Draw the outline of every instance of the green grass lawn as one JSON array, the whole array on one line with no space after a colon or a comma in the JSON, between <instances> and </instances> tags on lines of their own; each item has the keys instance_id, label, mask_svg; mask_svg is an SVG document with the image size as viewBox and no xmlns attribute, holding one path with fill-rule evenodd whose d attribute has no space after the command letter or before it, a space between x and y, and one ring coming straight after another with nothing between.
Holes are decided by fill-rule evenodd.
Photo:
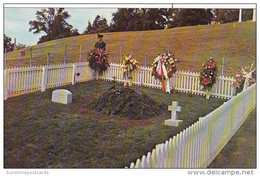
<instances>
[{"instance_id":1,"label":"green grass lawn","mask_svg":"<svg viewBox=\"0 0 260 176\"><path fill-rule=\"evenodd\" d=\"M254 109L247 118L244 123L231 139L222 150L209 166L208 168L256 168L256 109Z\"/></svg>"},{"instance_id":2,"label":"green grass lawn","mask_svg":"<svg viewBox=\"0 0 260 176\"><path fill-rule=\"evenodd\" d=\"M51 96L53 89L48 89L44 92L35 92L11 98L4 101L4 168L45 168L49 167L54 168L58 167L71 168L108 168L112 167L121 168L128 166L137 159L145 155L154 148L156 144L164 142L196 121L218 107L223 104L226 100L212 98L208 100L201 96L177 93L178 94L168 94L164 93L160 90L140 87L136 87L149 95L158 103L162 105L164 112L159 116L141 120L131 120L121 117L103 115L93 110L96 106L97 100L101 93L105 91L114 84L118 87L123 85L117 83L101 81L91 81L63 87L73 92L73 100L72 104L68 105L59 104L51 102ZM178 101L183 110L179 114L178 118L183 120L183 124L178 127L170 127L164 125L164 120L170 118L170 113L166 108L173 100Z\"/></svg>"},{"instance_id":3,"label":"green grass lawn","mask_svg":"<svg viewBox=\"0 0 260 176\"><path fill-rule=\"evenodd\" d=\"M199 72L202 66L211 55L215 59L219 67L218 74L222 73L221 72L222 58L224 57L225 61L224 66L224 75L229 76L234 76L240 69L240 67L246 67L250 66L252 62L256 60L256 23L251 21L246 22L215 25L209 25L189 26L163 30L140 31L130 32L122 32L104 33L104 40L107 44L107 51L110 55L111 62L118 62L123 59L124 55L131 55L143 65L145 62L145 56L147 56L147 64L150 66L157 55L166 51L170 50L174 52L176 57L181 61L178 65L178 69L186 71L194 71ZM82 57L83 61L86 61L87 51L92 49L97 39L96 34L92 34L60 39L51 41L37 45L32 46L33 65L45 65L47 61L47 53L51 53L50 64L60 64L64 62L65 45L67 45L68 51L68 62L79 62L80 44L82 47ZM29 66L30 48L25 48L26 54L24 57L20 57L21 49L7 54L7 67ZM121 56L120 54L120 46L122 46Z\"/></svg>"}]
</instances>

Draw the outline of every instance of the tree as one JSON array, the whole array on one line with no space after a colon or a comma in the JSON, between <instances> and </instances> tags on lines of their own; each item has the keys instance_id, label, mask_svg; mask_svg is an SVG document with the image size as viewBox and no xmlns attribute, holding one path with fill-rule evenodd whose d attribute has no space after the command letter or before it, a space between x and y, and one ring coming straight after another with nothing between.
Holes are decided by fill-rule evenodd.
<instances>
[{"instance_id":1,"label":"tree","mask_svg":"<svg viewBox=\"0 0 260 176\"><path fill-rule=\"evenodd\" d=\"M79 36L80 34L78 31L78 29L73 29L72 31L72 35L70 36Z\"/></svg>"},{"instance_id":2,"label":"tree","mask_svg":"<svg viewBox=\"0 0 260 176\"><path fill-rule=\"evenodd\" d=\"M109 30L109 24L108 26L106 18L101 17L98 15L97 15L94 20L92 25L90 21L88 21L88 25L86 29L83 33L84 34L92 34L97 33L108 32Z\"/></svg>"},{"instance_id":3,"label":"tree","mask_svg":"<svg viewBox=\"0 0 260 176\"><path fill-rule=\"evenodd\" d=\"M103 18L100 22L98 27L97 30L98 34L100 32L107 32L109 28L109 24L108 26L106 18Z\"/></svg>"},{"instance_id":4,"label":"tree","mask_svg":"<svg viewBox=\"0 0 260 176\"><path fill-rule=\"evenodd\" d=\"M15 44L11 43L11 38L9 37L5 34L4 35L4 53L5 51L8 52L13 51L14 47L14 45Z\"/></svg>"},{"instance_id":5,"label":"tree","mask_svg":"<svg viewBox=\"0 0 260 176\"><path fill-rule=\"evenodd\" d=\"M167 23L168 15L168 9L147 9L147 10L144 16L145 16L146 24L146 30L153 30L160 29L164 29Z\"/></svg>"},{"instance_id":6,"label":"tree","mask_svg":"<svg viewBox=\"0 0 260 176\"><path fill-rule=\"evenodd\" d=\"M130 28L128 27L127 26L131 23L130 20L132 19L128 18L132 15L130 15L131 11L131 9L121 8L119 9L118 10L118 11L112 14L113 18L112 19L111 30L113 32L118 31L116 32L124 31L128 31L126 30Z\"/></svg>"},{"instance_id":7,"label":"tree","mask_svg":"<svg viewBox=\"0 0 260 176\"><path fill-rule=\"evenodd\" d=\"M33 31L34 34L42 32L46 34L39 39L38 43L40 43L51 40L72 36L73 32L72 27L72 25L68 24L66 21L70 16L68 12L63 10L65 9L63 8L47 8L49 9L44 8L39 11L36 12L36 20L30 21L29 20L30 29L29 27L29 32Z\"/></svg>"},{"instance_id":8,"label":"tree","mask_svg":"<svg viewBox=\"0 0 260 176\"><path fill-rule=\"evenodd\" d=\"M253 10L251 9L243 9L242 12L242 21L245 21L252 20L253 16Z\"/></svg>"},{"instance_id":9,"label":"tree","mask_svg":"<svg viewBox=\"0 0 260 176\"><path fill-rule=\"evenodd\" d=\"M216 9L216 16L215 21L222 23L224 23L237 22L239 18L239 9Z\"/></svg>"},{"instance_id":10,"label":"tree","mask_svg":"<svg viewBox=\"0 0 260 176\"><path fill-rule=\"evenodd\" d=\"M130 31L151 30L162 29L166 26L167 22L168 9L145 9L147 8L139 9L128 9L122 8L124 9L118 9L118 11L112 14L113 16L112 20L112 24L110 26L110 30L113 31Z\"/></svg>"},{"instance_id":11,"label":"tree","mask_svg":"<svg viewBox=\"0 0 260 176\"><path fill-rule=\"evenodd\" d=\"M4 52L7 51L5 52L10 52L14 50L14 43L11 42L12 39L8 36L5 34L4 35ZM26 47L26 45L19 43L18 43L16 47L16 49L21 49Z\"/></svg>"},{"instance_id":12,"label":"tree","mask_svg":"<svg viewBox=\"0 0 260 176\"><path fill-rule=\"evenodd\" d=\"M172 10L170 14L168 15L171 17L171 21L167 24L169 24L169 27L176 27L185 26L204 25L209 23L212 21L213 17L212 9L175 9L177 10Z\"/></svg>"},{"instance_id":13,"label":"tree","mask_svg":"<svg viewBox=\"0 0 260 176\"><path fill-rule=\"evenodd\" d=\"M90 32L91 33L108 32L107 31L109 27L107 23L107 22L106 18L101 17L98 15L97 15L93 22L92 29Z\"/></svg>"},{"instance_id":14,"label":"tree","mask_svg":"<svg viewBox=\"0 0 260 176\"><path fill-rule=\"evenodd\" d=\"M83 33L84 34L90 34L92 30L92 25L89 19L88 24L88 25L86 29Z\"/></svg>"}]
</instances>

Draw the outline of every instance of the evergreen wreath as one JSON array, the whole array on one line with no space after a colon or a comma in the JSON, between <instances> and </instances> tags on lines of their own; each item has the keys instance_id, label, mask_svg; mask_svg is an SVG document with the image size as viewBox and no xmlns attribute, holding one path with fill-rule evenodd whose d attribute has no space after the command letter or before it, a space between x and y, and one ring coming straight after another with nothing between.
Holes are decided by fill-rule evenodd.
<instances>
[{"instance_id":1,"label":"evergreen wreath","mask_svg":"<svg viewBox=\"0 0 260 176\"><path fill-rule=\"evenodd\" d=\"M94 50L88 51L88 55L87 60L89 63L89 65L93 70L98 71L99 74L101 74L105 71L106 71L109 66L109 58L108 53L107 53L101 49L98 49Z\"/></svg>"}]
</instances>

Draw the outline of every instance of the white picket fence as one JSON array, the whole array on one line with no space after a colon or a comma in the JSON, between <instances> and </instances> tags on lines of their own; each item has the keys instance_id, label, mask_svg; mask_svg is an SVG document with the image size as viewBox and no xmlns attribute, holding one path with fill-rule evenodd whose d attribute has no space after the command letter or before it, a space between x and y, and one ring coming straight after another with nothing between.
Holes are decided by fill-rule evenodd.
<instances>
[{"instance_id":1,"label":"white picket fence","mask_svg":"<svg viewBox=\"0 0 260 176\"><path fill-rule=\"evenodd\" d=\"M200 80L200 74L196 72L177 71L170 80L170 85L171 89L173 88L178 91L188 93L203 95L207 93L201 89ZM219 76L216 81L213 87L212 92L212 96L220 98L232 98L235 94L235 90L233 84L235 81L233 78L224 76ZM141 66L138 70L133 73L133 79L132 83L136 85L140 85L153 88L157 88L161 89L161 82L152 76L152 68ZM113 80L119 82L127 82L127 80L123 78L123 65L121 64L111 63L107 71L102 74L99 78L105 80Z\"/></svg>"},{"instance_id":2,"label":"white picket fence","mask_svg":"<svg viewBox=\"0 0 260 176\"><path fill-rule=\"evenodd\" d=\"M237 95L227 102L215 110L204 117L199 119L198 121L164 143L156 145L156 148L140 159L137 159L135 163L130 163L130 168L206 168L222 149L244 122L251 111L255 108L256 102L256 83L250 87Z\"/></svg>"},{"instance_id":3,"label":"white picket fence","mask_svg":"<svg viewBox=\"0 0 260 176\"><path fill-rule=\"evenodd\" d=\"M17 94L31 92L37 90L45 91L46 88L64 86L62 85L74 84L77 82L81 82L95 79L94 73L86 61L82 63L74 63L68 64L52 65L33 67L22 67L7 69L4 72L4 96L6 100L8 96L11 96ZM75 73L80 73L80 75L76 77Z\"/></svg>"},{"instance_id":4,"label":"white picket fence","mask_svg":"<svg viewBox=\"0 0 260 176\"><path fill-rule=\"evenodd\" d=\"M33 67L22 67L7 69L4 72L4 88L5 100L9 96L22 93L31 92L37 90L43 91L47 88L53 87L57 87L69 84L73 84L76 82L81 82L95 79L96 77L86 61L81 63L74 63L68 64L52 65ZM199 73L189 72L177 71L170 80L170 87L178 91L182 92L203 95L207 94L203 90L202 92L199 77L200 77ZM153 77L151 68L142 66L138 70L134 72L133 80L133 84L148 87L161 89L161 82ZM232 78L223 76L219 76L216 82L213 87L212 96L220 98L230 98L234 96L235 92L233 84L235 80ZM111 63L107 71L102 75L97 78L107 80L114 80L118 82L124 82L128 81L123 78L123 68L122 64ZM75 76L75 73L80 73L80 76Z\"/></svg>"}]
</instances>

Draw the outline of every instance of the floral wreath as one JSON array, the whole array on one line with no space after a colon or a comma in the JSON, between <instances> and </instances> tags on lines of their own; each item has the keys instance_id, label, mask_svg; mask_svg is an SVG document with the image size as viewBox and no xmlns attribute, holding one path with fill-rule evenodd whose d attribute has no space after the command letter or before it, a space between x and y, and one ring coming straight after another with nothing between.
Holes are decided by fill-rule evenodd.
<instances>
[{"instance_id":1,"label":"floral wreath","mask_svg":"<svg viewBox=\"0 0 260 176\"><path fill-rule=\"evenodd\" d=\"M105 71L106 71L109 66L109 58L108 53L107 53L101 49L97 48L97 49L86 52L88 53L87 61L89 62L89 65L91 68L92 69L99 72L99 74L101 74Z\"/></svg>"},{"instance_id":2,"label":"floral wreath","mask_svg":"<svg viewBox=\"0 0 260 176\"><path fill-rule=\"evenodd\" d=\"M254 68L253 70L254 62L250 65L252 66L248 69L247 67L243 68L241 68L240 72L236 73L235 78L235 80L234 85L237 90L237 93L241 92L244 86L244 85L246 78L247 77L251 83L254 83L256 81L255 78L256 75L255 75L256 70Z\"/></svg>"},{"instance_id":3,"label":"floral wreath","mask_svg":"<svg viewBox=\"0 0 260 176\"><path fill-rule=\"evenodd\" d=\"M129 57L125 57L125 59L123 61L123 68L124 70L123 77L127 77L128 79L132 79L132 77L131 73L138 68L137 64L138 64L137 60L133 59L131 55Z\"/></svg>"},{"instance_id":4,"label":"floral wreath","mask_svg":"<svg viewBox=\"0 0 260 176\"><path fill-rule=\"evenodd\" d=\"M216 68L217 63L212 59L212 56L203 66L202 70L200 74L200 84L204 87L202 88L206 88L211 89L213 85L216 81L217 73L216 75L217 67Z\"/></svg>"},{"instance_id":5,"label":"floral wreath","mask_svg":"<svg viewBox=\"0 0 260 176\"><path fill-rule=\"evenodd\" d=\"M155 79L159 79L161 81L165 80L172 77L173 75L177 70L175 63L180 61L174 57L174 54L172 54L169 52L166 53L162 54L163 55L159 54L158 55L154 60L153 64L152 65L152 76L156 77L155 78ZM158 65L160 60L162 60L166 70L166 74L159 74L158 71Z\"/></svg>"}]
</instances>

